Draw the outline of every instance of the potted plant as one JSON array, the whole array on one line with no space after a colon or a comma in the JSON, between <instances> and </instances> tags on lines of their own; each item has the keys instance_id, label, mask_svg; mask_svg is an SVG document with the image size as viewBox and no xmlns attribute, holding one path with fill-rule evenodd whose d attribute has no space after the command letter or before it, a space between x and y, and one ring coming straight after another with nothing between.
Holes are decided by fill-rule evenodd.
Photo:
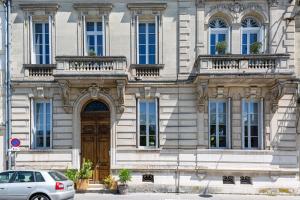
<instances>
[{"instance_id":1,"label":"potted plant","mask_svg":"<svg viewBox=\"0 0 300 200\"><path fill-rule=\"evenodd\" d=\"M67 171L65 173L66 177L70 180L74 182L74 188L77 189L78 174L78 170L76 169L67 169Z\"/></svg>"},{"instance_id":2,"label":"potted plant","mask_svg":"<svg viewBox=\"0 0 300 200\"><path fill-rule=\"evenodd\" d=\"M96 52L93 50L89 50L88 55L91 56L96 56Z\"/></svg>"},{"instance_id":3,"label":"potted plant","mask_svg":"<svg viewBox=\"0 0 300 200\"><path fill-rule=\"evenodd\" d=\"M221 41L223 42L217 42L216 47L217 53L220 54L225 54L227 47L227 42L225 41Z\"/></svg>"},{"instance_id":4,"label":"potted plant","mask_svg":"<svg viewBox=\"0 0 300 200\"><path fill-rule=\"evenodd\" d=\"M251 44L250 47L250 53L253 54L259 54L261 50L262 44L261 42L255 42Z\"/></svg>"},{"instance_id":5,"label":"potted plant","mask_svg":"<svg viewBox=\"0 0 300 200\"><path fill-rule=\"evenodd\" d=\"M119 180L120 184L118 186L118 190L119 194L127 194L128 192L128 187L127 182L130 181L131 181L132 175L131 176L131 171L127 169L121 169L119 173Z\"/></svg>"},{"instance_id":6,"label":"potted plant","mask_svg":"<svg viewBox=\"0 0 300 200\"><path fill-rule=\"evenodd\" d=\"M88 186L89 182L89 180L92 176L92 162L88 160L84 160L81 168L78 172L78 179L76 185L78 190L86 190Z\"/></svg>"},{"instance_id":7,"label":"potted plant","mask_svg":"<svg viewBox=\"0 0 300 200\"><path fill-rule=\"evenodd\" d=\"M112 175L110 175L106 177L103 181L105 188L111 191L111 192L115 192L117 188L117 183L115 179Z\"/></svg>"}]
</instances>

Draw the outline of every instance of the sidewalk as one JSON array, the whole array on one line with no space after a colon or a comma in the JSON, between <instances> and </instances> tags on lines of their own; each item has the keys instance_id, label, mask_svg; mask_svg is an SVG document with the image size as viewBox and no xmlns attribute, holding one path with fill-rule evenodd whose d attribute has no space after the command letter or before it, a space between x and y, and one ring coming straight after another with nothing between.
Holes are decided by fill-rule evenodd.
<instances>
[{"instance_id":1,"label":"sidewalk","mask_svg":"<svg viewBox=\"0 0 300 200\"><path fill-rule=\"evenodd\" d=\"M300 196L274 196L252 195L224 195L222 194L214 195L207 197L202 197L196 194L169 194L147 193L131 193L127 195L123 195L103 194L90 193L86 193L84 194L76 194L75 200L87 200L91 199L104 200L299 200Z\"/></svg>"}]
</instances>

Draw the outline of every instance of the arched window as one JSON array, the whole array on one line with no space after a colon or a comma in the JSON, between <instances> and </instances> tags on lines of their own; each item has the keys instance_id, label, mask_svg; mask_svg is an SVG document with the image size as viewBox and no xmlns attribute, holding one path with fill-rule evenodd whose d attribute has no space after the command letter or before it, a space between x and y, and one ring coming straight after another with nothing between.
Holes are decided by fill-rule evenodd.
<instances>
[{"instance_id":1,"label":"arched window","mask_svg":"<svg viewBox=\"0 0 300 200\"><path fill-rule=\"evenodd\" d=\"M243 19L241 24L242 26L242 54L249 54L254 52L251 52L251 48L250 48L252 44L258 42L262 44L262 40L261 35L262 37L262 31L260 23L254 18L252 17L245 17L247 18Z\"/></svg>"},{"instance_id":2,"label":"arched window","mask_svg":"<svg viewBox=\"0 0 300 200\"><path fill-rule=\"evenodd\" d=\"M93 101L91 102L85 106L83 113L84 112L90 112L105 111L109 111L109 110L108 106L104 103L99 101Z\"/></svg>"},{"instance_id":3,"label":"arched window","mask_svg":"<svg viewBox=\"0 0 300 200\"><path fill-rule=\"evenodd\" d=\"M219 54L223 54L226 52L228 52L230 46L229 45L229 27L228 25L224 20L220 18L218 18L211 20L209 24L210 40L210 54L212 55ZM225 42L226 46L226 49L222 51L218 51L218 50L216 47L219 42Z\"/></svg>"}]
</instances>

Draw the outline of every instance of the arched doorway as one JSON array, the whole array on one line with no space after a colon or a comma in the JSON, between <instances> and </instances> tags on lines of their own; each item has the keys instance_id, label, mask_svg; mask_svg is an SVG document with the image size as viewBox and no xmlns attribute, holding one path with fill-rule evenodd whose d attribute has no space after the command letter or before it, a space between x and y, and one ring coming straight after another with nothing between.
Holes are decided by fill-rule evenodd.
<instances>
[{"instance_id":1,"label":"arched doorway","mask_svg":"<svg viewBox=\"0 0 300 200\"><path fill-rule=\"evenodd\" d=\"M110 174L110 158L109 154L110 148L110 111L108 106L104 102L98 101L89 101L83 108L81 114L81 164L85 158L89 160L93 163L93 176L91 181L94 183L100 183L104 178Z\"/></svg>"}]
</instances>

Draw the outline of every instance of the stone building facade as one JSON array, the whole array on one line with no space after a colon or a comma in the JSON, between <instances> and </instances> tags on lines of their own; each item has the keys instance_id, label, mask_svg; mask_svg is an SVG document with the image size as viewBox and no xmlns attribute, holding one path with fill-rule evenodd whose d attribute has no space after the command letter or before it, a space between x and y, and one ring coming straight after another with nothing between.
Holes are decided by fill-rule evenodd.
<instances>
[{"instance_id":1,"label":"stone building facade","mask_svg":"<svg viewBox=\"0 0 300 200\"><path fill-rule=\"evenodd\" d=\"M217 193L263 193L276 192L299 193L299 137L297 130L299 115L297 104L300 67L296 47L299 43L299 35L296 21L299 8L295 1L277 0L222 1L210 0L187 0L117 1L77 1L64 0L54 1L15 0L12 6L11 20L12 28L12 137L21 138L21 149L13 160L14 168L37 168L54 169L79 168L84 159L92 160L95 167L93 181L97 182L109 174L116 175L119 169L126 168L133 170L132 190L196 192L207 191Z\"/></svg>"}]
</instances>

